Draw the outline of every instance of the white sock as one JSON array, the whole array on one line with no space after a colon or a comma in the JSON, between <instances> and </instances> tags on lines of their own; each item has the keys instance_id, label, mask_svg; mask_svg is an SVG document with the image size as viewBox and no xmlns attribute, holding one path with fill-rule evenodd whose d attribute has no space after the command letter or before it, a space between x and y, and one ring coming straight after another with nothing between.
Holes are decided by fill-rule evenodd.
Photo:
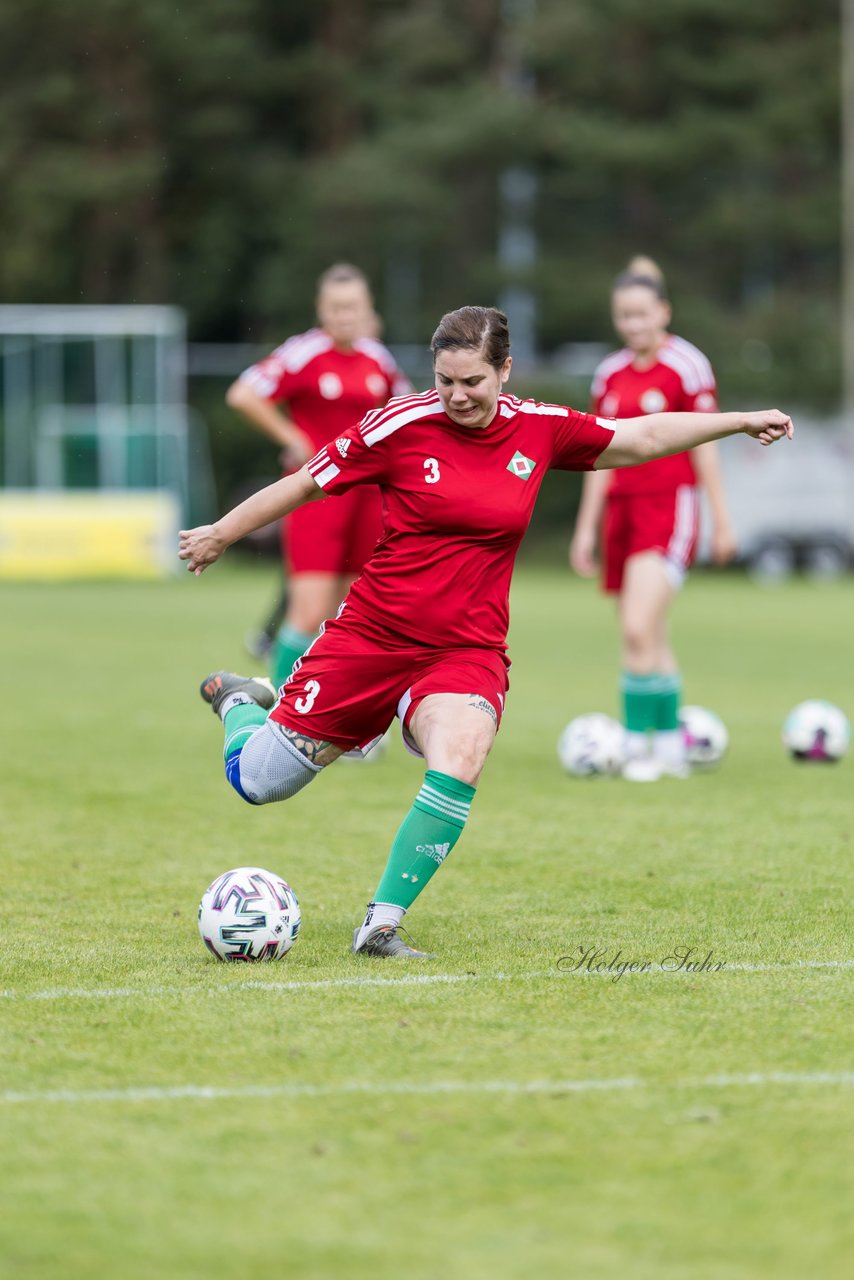
<instances>
[{"instance_id":1,"label":"white sock","mask_svg":"<svg viewBox=\"0 0 854 1280\"><path fill-rule=\"evenodd\" d=\"M648 756L649 751L649 738L647 732L631 731L626 731L625 739L626 747L626 760L633 760Z\"/></svg>"},{"instance_id":2,"label":"white sock","mask_svg":"<svg viewBox=\"0 0 854 1280\"><path fill-rule=\"evenodd\" d=\"M657 731L654 740L654 754L661 762L670 767L678 767L684 765L686 759L684 737L681 729L667 731Z\"/></svg>"},{"instance_id":3,"label":"white sock","mask_svg":"<svg viewBox=\"0 0 854 1280\"><path fill-rule=\"evenodd\" d=\"M394 904L371 902L368 906L365 920L359 931L355 947L360 947L369 933L383 925L389 925L396 927L400 924L405 913L405 909Z\"/></svg>"},{"instance_id":4,"label":"white sock","mask_svg":"<svg viewBox=\"0 0 854 1280\"><path fill-rule=\"evenodd\" d=\"M225 698L219 708L218 714L223 721L227 713L235 706L240 705L250 704L254 701L246 692L235 692Z\"/></svg>"}]
</instances>

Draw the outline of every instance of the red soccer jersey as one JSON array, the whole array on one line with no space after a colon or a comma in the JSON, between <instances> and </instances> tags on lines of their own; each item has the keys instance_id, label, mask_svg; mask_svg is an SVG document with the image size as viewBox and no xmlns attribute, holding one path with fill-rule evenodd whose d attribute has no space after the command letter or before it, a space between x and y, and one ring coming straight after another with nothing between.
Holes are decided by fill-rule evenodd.
<instances>
[{"instance_id":1,"label":"red soccer jersey","mask_svg":"<svg viewBox=\"0 0 854 1280\"><path fill-rule=\"evenodd\" d=\"M668 411L716 411L718 406L714 374L707 358L688 341L669 334L653 365L644 369L635 368L634 353L627 349L612 353L596 368L591 394L593 411L607 417L626 418ZM613 495L671 493L682 484L696 484L696 476L690 451L645 463L635 467L617 469L612 472L608 492Z\"/></svg>"},{"instance_id":2,"label":"red soccer jersey","mask_svg":"<svg viewBox=\"0 0 854 1280\"><path fill-rule=\"evenodd\" d=\"M347 606L413 642L437 647L478 646L505 650L509 619L509 586L516 553L529 524L541 482L549 469L589 470L614 434L609 424L573 409L500 395L495 419L484 429L459 427L444 413L437 391L395 399L325 446L308 464L315 481L328 494L341 494L360 483L379 484L383 496L385 533L349 594Z\"/></svg>"},{"instance_id":3,"label":"red soccer jersey","mask_svg":"<svg viewBox=\"0 0 854 1280\"><path fill-rule=\"evenodd\" d=\"M263 360L247 369L241 376L258 394L272 401L286 401L291 417L317 448L394 395L406 394L411 388L409 381L397 366L390 352L377 340L366 338L357 340L350 349L339 349L322 329L315 328L290 339Z\"/></svg>"}]
</instances>

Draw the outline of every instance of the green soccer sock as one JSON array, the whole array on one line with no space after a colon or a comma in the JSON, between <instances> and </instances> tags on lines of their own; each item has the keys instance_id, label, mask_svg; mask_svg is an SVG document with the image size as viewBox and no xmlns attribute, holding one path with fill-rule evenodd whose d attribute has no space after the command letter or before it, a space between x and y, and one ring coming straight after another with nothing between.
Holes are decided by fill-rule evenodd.
<instances>
[{"instance_id":1,"label":"green soccer sock","mask_svg":"<svg viewBox=\"0 0 854 1280\"><path fill-rule=\"evenodd\" d=\"M620 687L622 698L624 725L629 733L644 733L657 727L658 703L662 677L656 673L645 675L636 675L624 671L621 676Z\"/></svg>"},{"instance_id":2,"label":"green soccer sock","mask_svg":"<svg viewBox=\"0 0 854 1280\"><path fill-rule=\"evenodd\" d=\"M232 706L225 714L223 721L225 735L223 757L225 761L242 749L246 742L266 720L269 713L255 703L249 701Z\"/></svg>"},{"instance_id":3,"label":"green soccer sock","mask_svg":"<svg viewBox=\"0 0 854 1280\"><path fill-rule=\"evenodd\" d=\"M679 711L681 702L682 686L681 676L677 673L659 676L659 690L657 698L655 727L658 732L670 732L678 730L680 726Z\"/></svg>"},{"instance_id":4,"label":"green soccer sock","mask_svg":"<svg viewBox=\"0 0 854 1280\"><path fill-rule=\"evenodd\" d=\"M277 690L289 676L297 659L302 656L315 637L287 625L283 624L276 635L271 654L270 678Z\"/></svg>"},{"instance_id":5,"label":"green soccer sock","mask_svg":"<svg viewBox=\"0 0 854 1280\"><path fill-rule=\"evenodd\" d=\"M428 770L420 791L396 835L384 873L374 896L376 902L393 904L408 909L438 869L461 835L475 791L474 787L439 771Z\"/></svg>"}]
</instances>

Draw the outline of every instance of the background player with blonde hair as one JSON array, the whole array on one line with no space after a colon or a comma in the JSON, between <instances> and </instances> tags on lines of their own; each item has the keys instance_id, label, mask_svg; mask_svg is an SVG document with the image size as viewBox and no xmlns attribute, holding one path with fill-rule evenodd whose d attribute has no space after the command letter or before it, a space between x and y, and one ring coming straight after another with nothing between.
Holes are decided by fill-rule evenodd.
<instances>
[{"instance_id":1,"label":"background player with blonde hair","mask_svg":"<svg viewBox=\"0 0 854 1280\"><path fill-rule=\"evenodd\" d=\"M263 360L244 371L227 392L227 403L281 447L284 470L299 469L319 448L394 395L406 394L412 388L385 346L375 336L379 327L366 276L357 267L342 262L327 269L318 279L316 296L317 326L288 340ZM351 492L342 503L321 502L293 513L282 522L282 549L289 589L285 615L275 639L270 658L270 675L277 688L286 679L295 663L315 637L322 622L333 615L382 533L381 498L376 486Z\"/></svg>"},{"instance_id":2,"label":"background player with blonde hair","mask_svg":"<svg viewBox=\"0 0 854 1280\"><path fill-rule=\"evenodd\" d=\"M716 445L712 442L629 469L586 474L569 557L575 572L592 577L598 570L596 546L600 546L604 590L618 595L622 670L620 687L629 747L623 776L636 781L652 781L666 775L684 776L688 773L679 721L682 681L669 638L668 616L674 599L696 554L699 525L698 485L705 489L712 518L712 557L719 564L734 556L736 545L726 506ZM709 361L693 344L669 332L671 309L662 272L650 258L635 257L613 283L611 299L613 325L626 346L604 358L594 373L591 410L606 417L633 418L668 411L714 411L718 408L715 378Z\"/></svg>"}]
</instances>

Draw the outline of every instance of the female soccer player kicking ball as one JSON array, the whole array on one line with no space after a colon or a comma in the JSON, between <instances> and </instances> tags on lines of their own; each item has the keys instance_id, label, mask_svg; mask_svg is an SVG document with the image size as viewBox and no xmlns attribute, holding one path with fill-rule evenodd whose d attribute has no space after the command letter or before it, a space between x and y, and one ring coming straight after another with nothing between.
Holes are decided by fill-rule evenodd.
<instances>
[{"instance_id":1,"label":"female soccer player kicking ball","mask_svg":"<svg viewBox=\"0 0 854 1280\"><path fill-rule=\"evenodd\" d=\"M794 432L790 418L776 408L752 413L658 413L623 421L599 418L562 406L519 400L503 390L512 369L506 316L493 308L465 307L444 316L432 338L436 389L392 400L328 443L300 471L264 488L213 524L180 533L179 557L199 575L237 539L316 498L344 493L361 484L378 484L385 500L386 532L337 614L298 662L277 699L266 683L219 671L203 680L201 694L225 723L225 771L233 788L253 805L289 799L344 752L368 744L385 731L397 713L406 743L426 760L425 779L395 838L384 873L352 945L353 952L382 957L424 957L398 934L403 916L456 844L465 824L482 769L498 730L508 688L506 645L510 580L517 548L529 524L540 485L548 469L582 470L630 466L743 431L767 445Z\"/></svg>"}]
</instances>

